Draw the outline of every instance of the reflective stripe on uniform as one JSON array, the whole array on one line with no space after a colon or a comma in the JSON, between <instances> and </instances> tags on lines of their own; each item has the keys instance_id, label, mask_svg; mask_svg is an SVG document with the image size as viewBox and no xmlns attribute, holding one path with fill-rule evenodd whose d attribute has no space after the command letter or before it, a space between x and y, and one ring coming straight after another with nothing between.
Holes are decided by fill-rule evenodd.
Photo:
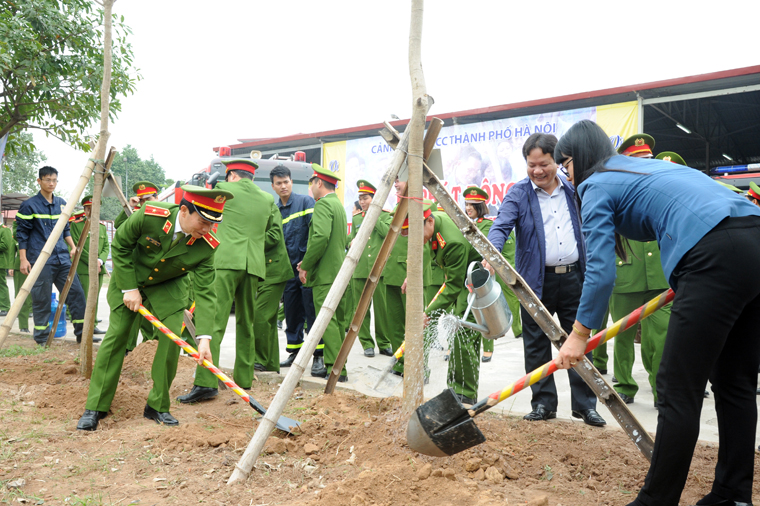
<instances>
[{"instance_id":1,"label":"reflective stripe on uniform","mask_svg":"<svg viewBox=\"0 0 760 506\"><path fill-rule=\"evenodd\" d=\"M325 346L324 343L321 343L317 345L316 349L319 350L323 350Z\"/></svg>"},{"instance_id":2,"label":"reflective stripe on uniform","mask_svg":"<svg viewBox=\"0 0 760 506\"><path fill-rule=\"evenodd\" d=\"M44 330L48 328L49 326L49 324L45 326L36 326L35 324L34 329L37 330Z\"/></svg>"},{"instance_id":3,"label":"reflective stripe on uniform","mask_svg":"<svg viewBox=\"0 0 760 506\"><path fill-rule=\"evenodd\" d=\"M312 214L313 212L313 208L310 208L305 210L298 212L292 214L282 220L282 225L284 225L294 218L296 218L304 216L308 214Z\"/></svg>"},{"instance_id":4,"label":"reflective stripe on uniform","mask_svg":"<svg viewBox=\"0 0 760 506\"><path fill-rule=\"evenodd\" d=\"M303 344L304 343L301 343L297 344L287 344L286 346L286 350L296 350L301 348Z\"/></svg>"},{"instance_id":5,"label":"reflective stripe on uniform","mask_svg":"<svg viewBox=\"0 0 760 506\"><path fill-rule=\"evenodd\" d=\"M18 213L17 212L16 216L23 219L28 220L30 220L34 218L41 219L48 219L57 220L59 219L61 215L45 215L39 214L25 215Z\"/></svg>"},{"instance_id":6,"label":"reflective stripe on uniform","mask_svg":"<svg viewBox=\"0 0 760 506\"><path fill-rule=\"evenodd\" d=\"M85 320L83 319L79 320L75 320L73 319L70 321L74 324L80 323L84 323Z\"/></svg>"}]
</instances>

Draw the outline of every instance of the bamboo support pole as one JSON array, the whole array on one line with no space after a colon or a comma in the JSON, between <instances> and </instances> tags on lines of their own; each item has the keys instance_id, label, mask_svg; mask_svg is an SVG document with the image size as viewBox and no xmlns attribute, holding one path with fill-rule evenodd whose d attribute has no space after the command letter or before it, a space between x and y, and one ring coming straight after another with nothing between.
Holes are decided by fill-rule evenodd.
<instances>
[{"instance_id":1,"label":"bamboo support pole","mask_svg":"<svg viewBox=\"0 0 760 506\"><path fill-rule=\"evenodd\" d=\"M363 224L354 240L337 276L328 293L326 300L296 358L265 415L262 419L254 435L228 481L228 485L245 479L250 472L267 439L299 381L341 299L355 269L359 256L363 251L382 210L382 205L388 197L399 170L406 157L406 151L408 144L408 132L405 132L399 142L400 149L395 150L391 163L382 178L375 196L364 219Z\"/></svg>"}]
</instances>

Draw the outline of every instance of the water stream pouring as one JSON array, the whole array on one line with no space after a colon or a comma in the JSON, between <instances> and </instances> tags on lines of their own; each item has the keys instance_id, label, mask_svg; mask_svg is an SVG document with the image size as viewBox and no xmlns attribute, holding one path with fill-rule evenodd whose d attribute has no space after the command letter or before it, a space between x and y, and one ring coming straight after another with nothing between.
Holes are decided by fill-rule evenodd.
<instances>
[{"instance_id":1,"label":"water stream pouring","mask_svg":"<svg viewBox=\"0 0 760 506\"><path fill-rule=\"evenodd\" d=\"M488 271L482 268L479 262L472 262L467 269L466 286L470 292L468 296L468 306L462 318L457 320L458 325L479 331L485 339L497 339L507 334L511 327L513 317L501 288ZM471 310L476 320L476 324L466 321Z\"/></svg>"}]
</instances>

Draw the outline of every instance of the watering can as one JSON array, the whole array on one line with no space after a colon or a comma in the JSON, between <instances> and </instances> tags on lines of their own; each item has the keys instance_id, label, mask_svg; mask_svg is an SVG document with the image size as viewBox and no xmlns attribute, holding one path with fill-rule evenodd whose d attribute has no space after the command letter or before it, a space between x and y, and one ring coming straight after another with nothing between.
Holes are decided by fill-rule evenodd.
<instances>
[{"instance_id":1,"label":"watering can","mask_svg":"<svg viewBox=\"0 0 760 506\"><path fill-rule=\"evenodd\" d=\"M493 276L477 262L472 262L468 267L466 279L466 286L469 290L468 299L468 306L463 317L456 322L461 326L479 331L485 339L497 339L507 334L511 327L513 317L503 293L500 285L495 281ZM473 323L466 321L471 310L477 323Z\"/></svg>"}]
</instances>

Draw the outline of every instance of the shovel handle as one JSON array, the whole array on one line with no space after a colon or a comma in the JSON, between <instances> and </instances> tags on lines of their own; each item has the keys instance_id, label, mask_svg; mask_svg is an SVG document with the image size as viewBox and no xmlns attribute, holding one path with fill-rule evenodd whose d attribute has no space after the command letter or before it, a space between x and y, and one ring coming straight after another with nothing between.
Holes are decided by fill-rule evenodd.
<instances>
[{"instance_id":1,"label":"shovel handle","mask_svg":"<svg viewBox=\"0 0 760 506\"><path fill-rule=\"evenodd\" d=\"M631 328L673 300L675 295L672 289L668 290L618 321L606 329L599 332L588 340L585 354L610 340L618 334ZM543 379L559 369L553 360L527 374L501 391L493 393L486 398L473 405L468 411L472 417L489 409L511 396Z\"/></svg>"},{"instance_id":2,"label":"shovel handle","mask_svg":"<svg viewBox=\"0 0 760 506\"><path fill-rule=\"evenodd\" d=\"M197 360L200 356L196 350L185 341L176 335L141 304L138 310L146 319L191 356ZM258 403L243 390L230 378L205 358L201 364L205 367L244 400L248 402L253 408L260 412L254 405L254 402Z\"/></svg>"}]
</instances>

